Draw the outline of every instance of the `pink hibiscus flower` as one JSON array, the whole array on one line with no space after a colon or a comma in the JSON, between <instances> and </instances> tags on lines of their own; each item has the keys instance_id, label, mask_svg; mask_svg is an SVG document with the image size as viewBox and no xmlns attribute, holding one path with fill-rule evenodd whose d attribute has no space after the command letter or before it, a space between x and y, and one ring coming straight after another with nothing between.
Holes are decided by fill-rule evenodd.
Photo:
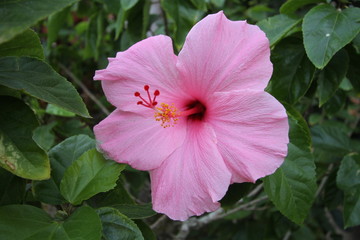
<instances>
[{"instance_id":1,"label":"pink hibiscus flower","mask_svg":"<svg viewBox=\"0 0 360 240\"><path fill-rule=\"evenodd\" d=\"M272 65L269 59L270 55L269 42L264 33L256 26L248 24L244 21L230 21L220 12L206 17L194 26L189 33L182 49L178 56L174 55L171 38L161 35L148 38L117 54L115 58L110 58L108 68L96 72L94 80L102 80L102 86L107 98L117 109L94 128L95 135L103 152L110 158L121 163L126 163L137 169L150 171L153 209L175 220L185 220L190 216L216 210L221 205L217 202L225 195L229 185L234 182L254 182L260 178L273 173L282 163L287 153L288 133L288 121L284 107L273 97L264 91L272 74Z\"/></svg>"}]
</instances>

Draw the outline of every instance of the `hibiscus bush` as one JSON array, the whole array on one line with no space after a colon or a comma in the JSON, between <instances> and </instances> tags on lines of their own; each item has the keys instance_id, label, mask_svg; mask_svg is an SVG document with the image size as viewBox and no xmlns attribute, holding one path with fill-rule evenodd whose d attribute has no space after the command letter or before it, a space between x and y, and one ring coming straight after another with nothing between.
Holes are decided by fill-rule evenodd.
<instances>
[{"instance_id":1,"label":"hibiscus bush","mask_svg":"<svg viewBox=\"0 0 360 240\"><path fill-rule=\"evenodd\" d=\"M109 239L356 239L360 230L360 40L360 0L354 0L118 0L19 0L0 3L0 239L82 239L86 240Z\"/></svg>"}]
</instances>

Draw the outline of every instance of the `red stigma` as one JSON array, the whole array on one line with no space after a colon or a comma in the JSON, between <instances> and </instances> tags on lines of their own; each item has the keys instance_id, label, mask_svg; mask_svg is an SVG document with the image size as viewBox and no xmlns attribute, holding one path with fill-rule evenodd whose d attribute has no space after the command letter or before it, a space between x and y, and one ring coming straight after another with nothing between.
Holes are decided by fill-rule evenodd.
<instances>
[{"instance_id":1,"label":"red stigma","mask_svg":"<svg viewBox=\"0 0 360 240\"><path fill-rule=\"evenodd\" d=\"M157 104L156 97L160 95L160 91L159 90L155 90L153 94L155 96L152 98L149 91L150 88L149 85L144 85L144 90L145 90L148 97L148 100L144 99L139 92L135 92L134 95L135 97L139 97L142 101L138 101L137 104L138 105L142 105L149 108L154 108Z\"/></svg>"}]
</instances>

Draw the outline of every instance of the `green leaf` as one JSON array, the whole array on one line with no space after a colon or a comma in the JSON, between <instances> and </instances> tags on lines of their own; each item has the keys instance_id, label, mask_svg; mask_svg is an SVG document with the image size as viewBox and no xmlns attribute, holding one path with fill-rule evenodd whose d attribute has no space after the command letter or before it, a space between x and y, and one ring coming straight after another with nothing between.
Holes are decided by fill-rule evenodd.
<instances>
[{"instance_id":1,"label":"green leaf","mask_svg":"<svg viewBox=\"0 0 360 240\"><path fill-rule=\"evenodd\" d=\"M169 29L173 39L174 39L174 43L175 47L179 50L182 46L184 42L185 38L187 34L194 24L200 20L203 16L205 12L197 9L194 9L191 4L186 1L175 0L173 1L161 0L160 2L162 8L166 14L166 15L169 20Z\"/></svg>"},{"instance_id":2,"label":"green leaf","mask_svg":"<svg viewBox=\"0 0 360 240\"><path fill-rule=\"evenodd\" d=\"M49 104L48 104L46 108L45 112L52 115L66 117L74 117L75 115L75 114L64 109L56 106L57 105Z\"/></svg>"},{"instance_id":3,"label":"green leaf","mask_svg":"<svg viewBox=\"0 0 360 240\"><path fill-rule=\"evenodd\" d=\"M37 239L58 240L62 239L71 240L98 240L101 236L101 222L97 214L92 208L85 206L78 209L68 218L64 221L57 222L53 220L41 209L28 205L9 205L7 206L0 207L0 239L23 240Z\"/></svg>"},{"instance_id":4,"label":"green leaf","mask_svg":"<svg viewBox=\"0 0 360 240\"><path fill-rule=\"evenodd\" d=\"M265 178L264 179L264 188L270 199L281 213L297 224L302 224L307 215L314 200L316 189L316 179L315 166L312 155L310 151L311 137L306 122L298 112L292 107L286 106L290 125L290 142L288 146L288 154L282 166L273 174Z\"/></svg>"},{"instance_id":5,"label":"green leaf","mask_svg":"<svg viewBox=\"0 0 360 240\"><path fill-rule=\"evenodd\" d=\"M207 0L191 0L191 3L198 9L203 11L207 11L207 6L206 4Z\"/></svg>"},{"instance_id":6,"label":"green leaf","mask_svg":"<svg viewBox=\"0 0 360 240\"><path fill-rule=\"evenodd\" d=\"M121 4L121 7L126 11L130 9L135 6L138 2L140 0L120 0Z\"/></svg>"},{"instance_id":7,"label":"green leaf","mask_svg":"<svg viewBox=\"0 0 360 240\"><path fill-rule=\"evenodd\" d=\"M51 177L49 180L41 181L33 181L33 191L36 198L41 201L46 203L55 205L64 203L65 201L60 192L60 184L66 170L69 166L85 152L95 147L95 140L85 135L79 135L68 138L59 144L52 148L49 152L49 156L52 169L51 173Z\"/></svg>"},{"instance_id":8,"label":"green leaf","mask_svg":"<svg viewBox=\"0 0 360 240\"><path fill-rule=\"evenodd\" d=\"M29 29L27 29L22 33L18 35L9 41L0 44L0 57L11 56L24 56L35 57L43 60L44 59L44 55L42 46L40 40L38 36L33 30Z\"/></svg>"},{"instance_id":9,"label":"green leaf","mask_svg":"<svg viewBox=\"0 0 360 240\"><path fill-rule=\"evenodd\" d=\"M32 132L38 125L37 119L29 107L20 100L10 97L0 97L0 166L18 176L29 179L38 180L46 179L50 177L50 166L48 157L42 149L38 147L36 143L32 139Z\"/></svg>"},{"instance_id":10,"label":"green leaf","mask_svg":"<svg viewBox=\"0 0 360 240\"><path fill-rule=\"evenodd\" d=\"M302 7L306 5L323 2L326 2L323 0L287 0L280 8L280 13L284 14L291 15L297 10Z\"/></svg>"},{"instance_id":11,"label":"green leaf","mask_svg":"<svg viewBox=\"0 0 360 240\"><path fill-rule=\"evenodd\" d=\"M59 121L57 126L56 126L54 130L62 136L66 137L71 137L75 135L78 135L83 134L91 137L95 137L92 131L88 125L84 122L77 118L71 118L73 119Z\"/></svg>"},{"instance_id":12,"label":"green leaf","mask_svg":"<svg viewBox=\"0 0 360 240\"><path fill-rule=\"evenodd\" d=\"M282 166L273 174L264 179L264 188L271 201L275 204L276 208L284 215L297 224L302 224L308 213L314 199L316 188L315 165L311 153L303 150L290 143L288 146L288 154Z\"/></svg>"},{"instance_id":13,"label":"green leaf","mask_svg":"<svg viewBox=\"0 0 360 240\"><path fill-rule=\"evenodd\" d=\"M2 85L0 85L0 96L9 96L14 97L19 99L21 98L21 94L20 91L9 88Z\"/></svg>"},{"instance_id":14,"label":"green leaf","mask_svg":"<svg viewBox=\"0 0 360 240\"><path fill-rule=\"evenodd\" d=\"M309 152L311 151L312 141L312 140L309 128L306 121L302 116L295 108L285 104L286 109L289 121L290 130L289 133L290 142L301 149Z\"/></svg>"},{"instance_id":15,"label":"green leaf","mask_svg":"<svg viewBox=\"0 0 360 240\"><path fill-rule=\"evenodd\" d=\"M293 38L289 38L282 41L272 52L271 59L274 67L274 71L267 90L275 97L279 100L292 104L296 103L308 90L312 82L315 72L315 68L306 56L301 40Z\"/></svg>"},{"instance_id":16,"label":"green leaf","mask_svg":"<svg viewBox=\"0 0 360 240\"><path fill-rule=\"evenodd\" d=\"M341 110L345 104L347 97L346 93L340 89L338 89L332 97L323 105L323 109L325 110L328 115L333 115Z\"/></svg>"},{"instance_id":17,"label":"green leaf","mask_svg":"<svg viewBox=\"0 0 360 240\"><path fill-rule=\"evenodd\" d=\"M111 206L111 207L118 209L121 213L132 219L141 219L150 217L155 215L157 213L152 209L152 205L150 204L137 205L133 204L116 204Z\"/></svg>"},{"instance_id":18,"label":"green leaf","mask_svg":"<svg viewBox=\"0 0 360 240\"><path fill-rule=\"evenodd\" d=\"M360 224L360 154L354 155L349 155L344 158L341 163L340 168L338 172L337 179L337 184L340 189L344 191L345 195L344 202L344 213L345 227L350 227L355 226Z\"/></svg>"},{"instance_id":19,"label":"green leaf","mask_svg":"<svg viewBox=\"0 0 360 240\"><path fill-rule=\"evenodd\" d=\"M144 221L137 219L134 220L134 221L136 225L137 225L141 232L144 239L149 240L155 240L157 239L155 234L152 230Z\"/></svg>"},{"instance_id":20,"label":"green leaf","mask_svg":"<svg viewBox=\"0 0 360 240\"><path fill-rule=\"evenodd\" d=\"M355 49L357 54L360 54L360 32L353 40L353 46Z\"/></svg>"},{"instance_id":21,"label":"green leaf","mask_svg":"<svg viewBox=\"0 0 360 240\"><path fill-rule=\"evenodd\" d=\"M286 15L280 14L268 18L261 21L256 24L266 33L266 35L270 42L270 46L274 46L276 44L290 32L297 24L301 22L301 19L295 19L288 16Z\"/></svg>"},{"instance_id":22,"label":"green leaf","mask_svg":"<svg viewBox=\"0 0 360 240\"><path fill-rule=\"evenodd\" d=\"M347 134L343 130L336 126L326 125L315 125L311 130L313 143L314 147L318 148L334 155L342 155L347 153L351 151L351 145L350 140Z\"/></svg>"},{"instance_id":23,"label":"green leaf","mask_svg":"<svg viewBox=\"0 0 360 240\"><path fill-rule=\"evenodd\" d=\"M339 87L341 82L342 82L346 75L349 63L349 58L347 53L345 50L341 50L335 55L329 63L320 73L318 77L318 86L317 90L319 97L319 106L321 106L325 103L334 95L336 91Z\"/></svg>"},{"instance_id":24,"label":"green leaf","mask_svg":"<svg viewBox=\"0 0 360 240\"><path fill-rule=\"evenodd\" d=\"M13 89L22 90L35 97L56 105L84 117L90 117L86 108L86 107L78 93L71 83L57 73L46 63L35 58L23 57L4 57L0 59L0 84L1 84Z\"/></svg>"},{"instance_id":25,"label":"green leaf","mask_svg":"<svg viewBox=\"0 0 360 240\"><path fill-rule=\"evenodd\" d=\"M142 34L141 34L144 39L147 37L147 32L149 28L150 16L150 11L152 3L151 0L145 0L145 2L143 6L143 13L142 30Z\"/></svg>"},{"instance_id":26,"label":"green leaf","mask_svg":"<svg viewBox=\"0 0 360 240\"><path fill-rule=\"evenodd\" d=\"M52 43L55 42L58 36L59 31L66 21L65 21L70 11L70 10L69 6L68 8L64 8L64 9L50 16L49 15L47 27L48 31L47 46L48 49L50 49Z\"/></svg>"},{"instance_id":27,"label":"green leaf","mask_svg":"<svg viewBox=\"0 0 360 240\"><path fill-rule=\"evenodd\" d=\"M357 92L360 92L360 70L359 65L360 59L360 55L355 53L355 51L349 51L349 60L350 58L348 73L347 71L347 76L354 88Z\"/></svg>"},{"instance_id":28,"label":"green leaf","mask_svg":"<svg viewBox=\"0 0 360 240\"><path fill-rule=\"evenodd\" d=\"M141 232L135 223L117 210L113 208L107 207L101 208L96 210L96 211L100 217L102 223L103 233L103 237L106 239L129 240L127 239L136 240L142 240L144 239Z\"/></svg>"},{"instance_id":29,"label":"green leaf","mask_svg":"<svg viewBox=\"0 0 360 240\"><path fill-rule=\"evenodd\" d=\"M124 182L123 182L120 177L116 184L116 187L108 192L100 193L91 198L92 199L86 202L95 208L96 208L115 205L118 204L129 204L133 205L136 203L124 187Z\"/></svg>"},{"instance_id":30,"label":"green leaf","mask_svg":"<svg viewBox=\"0 0 360 240\"><path fill-rule=\"evenodd\" d=\"M251 7L247 9L246 14L247 16L255 21L260 21L268 17L274 10L268 7L264 4L258 4L256 5Z\"/></svg>"},{"instance_id":31,"label":"green leaf","mask_svg":"<svg viewBox=\"0 0 360 240\"><path fill-rule=\"evenodd\" d=\"M48 0L18 0L14 1L2 1L0 5L0 43L7 41L14 37L33 25L40 20L78 1L79 0L61 0L53 1L49 4Z\"/></svg>"},{"instance_id":32,"label":"green leaf","mask_svg":"<svg viewBox=\"0 0 360 240\"><path fill-rule=\"evenodd\" d=\"M52 130L56 124L56 122L53 122L46 125L40 126L36 128L33 132L33 139L43 150L48 151L55 143L55 136Z\"/></svg>"},{"instance_id":33,"label":"green leaf","mask_svg":"<svg viewBox=\"0 0 360 240\"><path fill-rule=\"evenodd\" d=\"M87 199L100 192L105 192L115 187L116 186L116 182L121 172L125 167L125 165L119 164L113 161L104 159L102 155L95 150L97 149L93 149L86 152L74 162L71 165L65 172L60 184L60 190L65 199L75 205L79 205L82 201Z\"/></svg>"},{"instance_id":34,"label":"green leaf","mask_svg":"<svg viewBox=\"0 0 360 240\"><path fill-rule=\"evenodd\" d=\"M1 181L0 188L0 206L3 205L22 203L25 194L26 180L16 176L9 172L1 168L0 169L0 183Z\"/></svg>"},{"instance_id":35,"label":"green leaf","mask_svg":"<svg viewBox=\"0 0 360 240\"><path fill-rule=\"evenodd\" d=\"M225 0L210 0L210 2L216 6L218 8L223 8L224 4L225 4Z\"/></svg>"},{"instance_id":36,"label":"green leaf","mask_svg":"<svg viewBox=\"0 0 360 240\"><path fill-rule=\"evenodd\" d=\"M127 15L127 14L123 8L120 8L117 14L115 29L115 40L117 40L122 32L123 30L124 25Z\"/></svg>"},{"instance_id":37,"label":"green leaf","mask_svg":"<svg viewBox=\"0 0 360 240\"><path fill-rule=\"evenodd\" d=\"M360 8L351 7L344 10L337 10L333 7L327 4L323 4L313 8L305 15L303 23L303 33L306 52L309 58L316 67L321 69L327 65L336 52L352 41L360 31Z\"/></svg>"}]
</instances>

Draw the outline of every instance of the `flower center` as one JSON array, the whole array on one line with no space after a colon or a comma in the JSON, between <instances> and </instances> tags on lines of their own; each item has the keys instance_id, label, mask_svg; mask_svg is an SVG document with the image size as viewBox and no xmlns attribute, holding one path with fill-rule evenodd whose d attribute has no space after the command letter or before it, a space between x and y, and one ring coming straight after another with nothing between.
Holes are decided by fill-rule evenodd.
<instances>
[{"instance_id":1,"label":"flower center","mask_svg":"<svg viewBox=\"0 0 360 240\"><path fill-rule=\"evenodd\" d=\"M154 116L155 120L161 123L161 126L165 128L169 127L173 127L178 121L180 117L186 117L190 120L201 120L203 119L206 108L202 103L198 101L194 101L186 105L185 110L180 112L177 107L174 106L174 104L160 103L160 107L156 107L158 103L156 99L160 94L160 90L155 90L152 98L149 91L150 87L147 85L143 86L148 99L147 100L141 96L140 92L134 92L135 97L141 98L141 101L138 101L137 104L155 110Z\"/></svg>"}]
</instances>

